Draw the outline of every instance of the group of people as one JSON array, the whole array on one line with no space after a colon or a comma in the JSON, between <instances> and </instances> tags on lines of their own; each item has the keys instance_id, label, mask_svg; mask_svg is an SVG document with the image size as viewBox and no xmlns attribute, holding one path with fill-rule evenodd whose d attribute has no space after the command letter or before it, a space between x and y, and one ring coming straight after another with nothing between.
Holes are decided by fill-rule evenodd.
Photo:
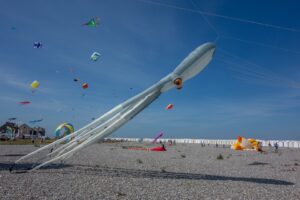
<instances>
[{"instance_id":1,"label":"group of people","mask_svg":"<svg viewBox=\"0 0 300 200\"><path fill-rule=\"evenodd\" d=\"M277 142L275 142L274 145L275 152L278 152L279 146ZM269 141L269 145L268 143L269 148L272 148L272 145Z\"/></svg>"}]
</instances>

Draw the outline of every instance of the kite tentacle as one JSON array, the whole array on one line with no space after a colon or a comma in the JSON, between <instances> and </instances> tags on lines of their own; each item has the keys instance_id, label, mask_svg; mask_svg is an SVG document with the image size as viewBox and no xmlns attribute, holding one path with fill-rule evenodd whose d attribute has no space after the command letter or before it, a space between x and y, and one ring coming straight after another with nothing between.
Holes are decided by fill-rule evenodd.
<instances>
[{"instance_id":1,"label":"kite tentacle","mask_svg":"<svg viewBox=\"0 0 300 200\"><path fill-rule=\"evenodd\" d=\"M69 151L52 159L41 164L33 168L31 171L33 171L40 168L48 165L56 161L63 160L70 157L71 156L76 152L85 147L105 138L107 136L119 128L131 119L145 108L157 98L158 98L161 93L160 92L159 90L148 95L143 99L140 101L130 109L118 117L118 119L116 120L105 129L101 131L97 134L93 136L92 136L76 147Z\"/></svg>"}]
</instances>

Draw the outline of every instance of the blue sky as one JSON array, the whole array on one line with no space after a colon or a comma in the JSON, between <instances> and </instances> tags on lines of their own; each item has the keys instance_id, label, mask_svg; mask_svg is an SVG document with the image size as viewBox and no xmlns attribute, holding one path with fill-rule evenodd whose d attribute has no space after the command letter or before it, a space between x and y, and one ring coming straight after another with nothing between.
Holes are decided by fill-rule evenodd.
<instances>
[{"instance_id":1,"label":"blue sky","mask_svg":"<svg viewBox=\"0 0 300 200\"><path fill-rule=\"evenodd\" d=\"M6 0L1 2L0 13L0 92L0 122L4 123L9 117L17 117L17 122L21 123L36 119L43 118L43 122L36 124L47 128L47 134L51 135L59 124L65 122L72 123L76 129L90 122L92 117L97 117L124 100L142 91L173 70L188 53L198 46L208 41L216 41L217 47L215 57L208 67L198 76L185 83L182 91L173 90L164 94L153 104L113 135L121 137L153 137L162 130L167 138L235 138L239 135L264 139L300 139L300 68L300 24L299 1L259 1L247 0L243 1L233 0L229 1L169 0L97 0L49 1L32 0L28 1ZM101 25L97 28L81 26L91 18L99 16ZM41 85L34 95L30 89L30 83L38 79ZM81 89L80 84L73 82L73 78L79 78L81 82L87 82L90 87L86 90ZM94 51L101 52L101 58L96 62L90 61L90 56ZM41 41L44 46L41 50L33 48L34 41ZM174 104L174 109L169 111L163 110L168 103ZM21 106L17 103L26 100L31 101L31 105ZM255 23L238 22L239 19L254 21ZM238 20L227 19L221 16L233 17ZM202 16L197 10L205 12ZM270 27L270 23L279 27Z\"/></svg>"}]
</instances>

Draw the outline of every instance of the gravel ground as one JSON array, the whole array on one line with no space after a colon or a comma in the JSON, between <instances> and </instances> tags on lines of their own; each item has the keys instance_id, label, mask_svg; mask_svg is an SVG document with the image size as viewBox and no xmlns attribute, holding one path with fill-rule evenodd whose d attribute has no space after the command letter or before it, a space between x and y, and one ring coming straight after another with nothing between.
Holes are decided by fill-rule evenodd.
<instances>
[{"instance_id":1,"label":"gravel ground","mask_svg":"<svg viewBox=\"0 0 300 200\"><path fill-rule=\"evenodd\" d=\"M234 151L228 148L205 147L195 144L179 144L167 148L168 152L152 152L122 149L122 146L138 146L143 145L138 143L122 143L108 144L97 144L87 148L73 157L64 164L50 166L32 173L26 173L20 168L25 168L29 164L21 164L17 166L19 170L10 174L8 170L11 162L37 148L29 145L0 145L0 199L78 199L211 199L300 199L300 149L281 149L279 153L275 153L270 150L266 149L267 153L263 154L251 151L246 152ZM216 159L220 153L224 159Z\"/></svg>"}]
</instances>

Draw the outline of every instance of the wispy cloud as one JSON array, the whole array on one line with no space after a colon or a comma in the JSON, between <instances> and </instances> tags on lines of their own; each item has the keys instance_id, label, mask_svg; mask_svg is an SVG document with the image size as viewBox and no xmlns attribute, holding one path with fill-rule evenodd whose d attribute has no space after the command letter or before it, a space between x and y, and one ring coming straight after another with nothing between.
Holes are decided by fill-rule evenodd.
<instances>
[{"instance_id":1,"label":"wispy cloud","mask_svg":"<svg viewBox=\"0 0 300 200\"><path fill-rule=\"evenodd\" d=\"M0 96L0 101L11 102L17 102L17 99L12 97L6 96Z\"/></svg>"},{"instance_id":2,"label":"wispy cloud","mask_svg":"<svg viewBox=\"0 0 300 200\"><path fill-rule=\"evenodd\" d=\"M30 86L30 85L33 80L28 81L26 78L26 75L22 74L14 73L10 72L8 67L6 67L6 70L2 69L0 71L0 83L4 85L9 89L17 90L25 92L29 92L32 90ZM54 94L55 92L55 90L48 87L42 86L44 87L39 87L38 90L39 93L50 94Z\"/></svg>"},{"instance_id":3,"label":"wispy cloud","mask_svg":"<svg viewBox=\"0 0 300 200\"><path fill-rule=\"evenodd\" d=\"M28 83L19 79L17 75L9 73L9 72L2 70L0 72L0 83L4 84L4 85L13 87L18 89L25 90L27 89L28 91Z\"/></svg>"}]
</instances>

